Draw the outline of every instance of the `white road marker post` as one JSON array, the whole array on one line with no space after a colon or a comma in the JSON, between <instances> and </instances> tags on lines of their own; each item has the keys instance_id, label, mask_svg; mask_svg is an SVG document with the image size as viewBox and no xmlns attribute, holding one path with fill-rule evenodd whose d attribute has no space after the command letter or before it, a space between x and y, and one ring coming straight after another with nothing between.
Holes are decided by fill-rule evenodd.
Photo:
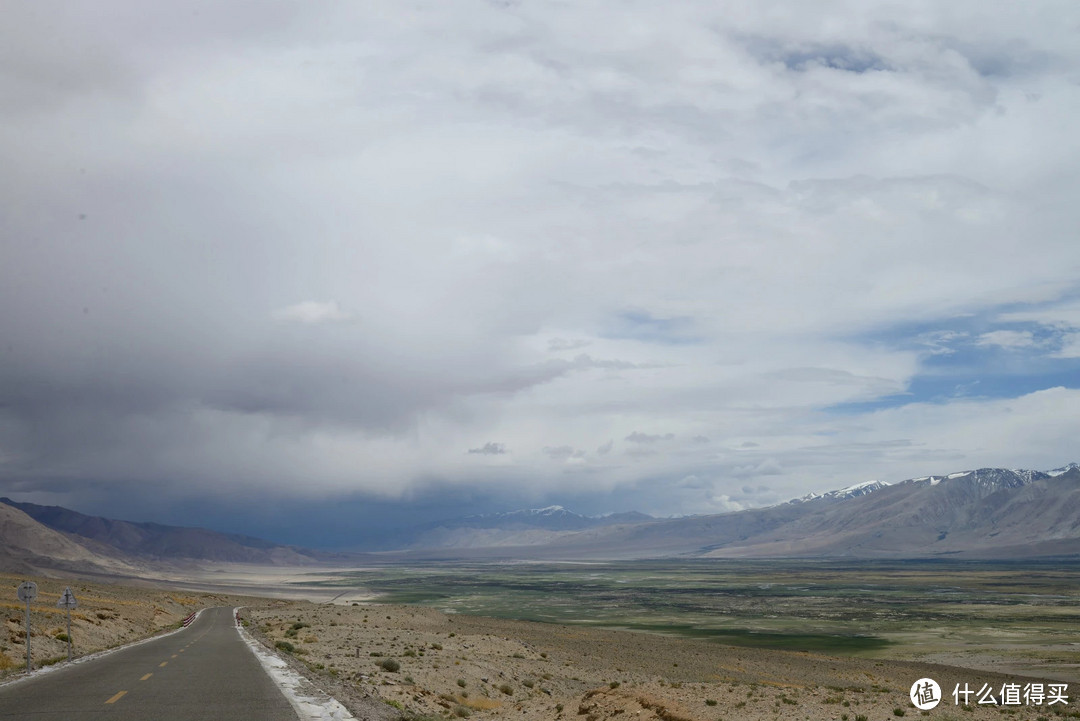
<instances>
[{"instance_id":1,"label":"white road marker post","mask_svg":"<svg viewBox=\"0 0 1080 721\"><path fill-rule=\"evenodd\" d=\"M27 673L32 672L31 647L30 603L37 595L37 584L31 581L26 581L19 586L17 593L18 599L25 602L26 648L27 659L26 663Z\"/></svg>"},{"instance_id":2,"label":"white road marker post","mask_svg":"<svg viewBox=\"0 0 1080 721\"><path fill-rule=\"evenodd\" d=\"M57 607L67 609L67 633L68 655L68 662L70 663L72 659L71 615L71 609L77 608L77 601L69 587L67 587L57 603Z\"/></svg>"}]
</instances>

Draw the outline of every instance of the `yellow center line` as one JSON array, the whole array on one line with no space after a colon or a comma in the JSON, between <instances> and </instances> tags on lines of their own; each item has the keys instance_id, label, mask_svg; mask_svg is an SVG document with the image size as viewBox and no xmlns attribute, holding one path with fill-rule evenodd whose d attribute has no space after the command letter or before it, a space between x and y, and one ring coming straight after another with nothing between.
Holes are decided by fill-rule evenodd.
<instances>
[{"instance_id":1,"label":"yellow center line","mask_svg":"<svg viewBox=\"0 0 1080 721\"><path fill-rule=\"evenodd\" d=\"M144 681L150 678L153 674L152 673L148 673L146 674L140 678L140 681Z\"/></svg>"},{"instance_id":2,"label":"yellow center line","mask_svg":"<svg viewBox=\"0 0 1080 721\"><path fill-rule=\"evenodd\" d=\"M166 661L159 664L159 667L163 667L167 665L168 662Z\"/></svg>"},{"instance_id":3,"label":"yellow center line","mask_svg":"<svg viewBox=\"0 0 1080 721\"><path fill-rule=\"evenodd\" d=\"M127 693L127 691L120 691L112 697L105 701L105 704L113 704L117 701Z\"/></svg>"}]
</instances>

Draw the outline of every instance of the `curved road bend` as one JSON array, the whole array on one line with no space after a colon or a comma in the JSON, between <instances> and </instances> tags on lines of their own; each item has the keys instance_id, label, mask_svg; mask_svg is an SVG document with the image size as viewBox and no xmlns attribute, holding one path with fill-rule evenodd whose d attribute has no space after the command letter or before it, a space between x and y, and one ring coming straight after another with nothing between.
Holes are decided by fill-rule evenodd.
<instances>
[{"instance_id":1,"label":"curved road bend","mask_svg":"<svg viewBox=\"0 0 1080 721\"><path fill-rule=\"evenodd\" d=\"M183 631L110 654L102 658L78 664L0 688L0 719L43 721L70 721L86 719L106 719L121 721L297 721L297 714L235 630L231 607L205 609L196 622Z\"/></svg>"}]
</instances>

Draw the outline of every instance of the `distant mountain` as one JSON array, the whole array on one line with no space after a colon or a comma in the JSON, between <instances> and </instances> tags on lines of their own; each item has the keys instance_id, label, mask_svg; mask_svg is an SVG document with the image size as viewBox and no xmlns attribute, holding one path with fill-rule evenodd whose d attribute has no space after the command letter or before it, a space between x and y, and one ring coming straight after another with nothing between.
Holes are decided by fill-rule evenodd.
<instances>
[{"instance_id":1,"label":"distant mountain","mask_svg":"<svg viewBox=\"0 0 1080 721\"><path fill-rule=\"evenodd\" d=\"M796 503L809 501L821 498L834 499L842 499L863 496L891 485L888 482L874 480L857 484L841 489L827 492L823 494L812 493L797 499L790 501L790 503Z\"/></svg>"},{"instance_id":2,"label":"distant mountain","mask_svg":"<svg viewBox=\"0 0 1080 721\"><path fill-rule=\"evenodd\" d=\"M812 494L776 506L722 514L671 519L626 518L603 524L558 508L446 522L415 540L413 547L452 549L499 549L506 556L541 558L740 557L977 557L1008 558L1080 555L1080 466L1074 463L1048 472L987 468L912 479L895 484L873 481L821 494Z\"/></svg>"},{"instance_id":3,"label":"distant mountain","mask_svg":"<svg viewBox=\"0 0 1080 721\"><path fill-rule=\"evenodd\" d=\"M426 525L398 538L397 547L406 554L380 557L383 562L398 558L613 559L679 557L1011 558L1057 557L1080 558L1080 465L1074 463L1049 471L985 468L911 479L893 484L875 480L820 494L814 493L779 505L722 514L660 519L633 512L597 517L584 516L558 506L468 517ZM0 568L9 570L76 569L91 573L137 575L139 569L193 561L213 561L285 566L357 562L357 557L277 545L261 539L200 529L106 519L52 506L16 502L0 498Z\"/></svg>"},{"instance_id":4,"label":"distant mountain","mask_svg":"<svg viewBox=\"0 0 1080 721\"><path fill-rule=\"evenodd\" d=\"M597 517L583 516L557 505L540 508L471 516L428 524L418 529L407 545L414 548L474 548L508 546L528 546L550 543L569 533L588 529L652 521L653 517L637 512L620 513Z\"/></svg>"},{"instance_id":5,"label":"distant mountain","mask_svg":"<svg viewBox=\"0 0 1080 721\"><path fill-rule=\"evenodd\" d=\"M46 574L50 571L69 570L77 569L85 574L116 574L131 575L138 571L132 565L108 555L96 553L61 533L44 525L17 508L0 503L0 569L10 572Z\"/></svg>"},{"instance_id":6,"label":"distant mountain","mask_svg":"<svg viewBox=\"0 0 1080 721\"><path fill-rule=\"evenodd\" d=\"M66 539L100 556L150 560L202 560L284 566L307 565L329 559L332 555L272 543L261 539L240 535L226 534L199 528L181 527L150 523L138 523L87 515L61 507L17 502L7 498L0 498L0 507L17 509L52 530L64 534Z\"/></svg>"}]
</instances>

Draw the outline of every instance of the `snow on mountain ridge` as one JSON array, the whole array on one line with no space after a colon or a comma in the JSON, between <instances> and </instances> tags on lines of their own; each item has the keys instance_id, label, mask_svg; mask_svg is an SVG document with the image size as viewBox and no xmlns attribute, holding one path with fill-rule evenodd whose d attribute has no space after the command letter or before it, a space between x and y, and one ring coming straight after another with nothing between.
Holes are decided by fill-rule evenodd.
<instances>
[{"instance_id":1,"label":"snow on mountain ridge","mask_svg":"<svg viewBox=\"0 0 1080 721\"><path fill-rule=\"evenodd\" d=\"M889 486L888 482L876 480L872 480L859 483L840 489L830 491L820 494L812 492L800 498L790 501L791 503L812 501L813 500L826 498L833 499L844 499L862 496Z\"/></svg>"}]
</instances>

